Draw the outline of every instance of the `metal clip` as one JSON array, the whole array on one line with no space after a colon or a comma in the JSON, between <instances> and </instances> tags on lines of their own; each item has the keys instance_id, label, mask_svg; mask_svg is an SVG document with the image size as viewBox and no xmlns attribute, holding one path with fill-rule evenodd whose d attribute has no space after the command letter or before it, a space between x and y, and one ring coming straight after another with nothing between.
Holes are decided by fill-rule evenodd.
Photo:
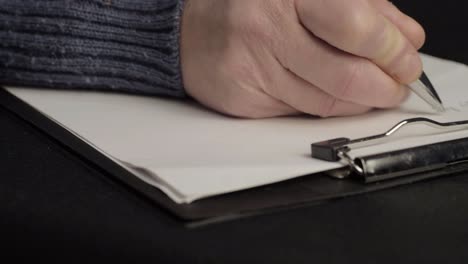
<instances>
[{"instance_id":1,"label":"metal clip","mask_svg":"<svg viewBox=\"0 0 468 264\"><path fill-rule=\"evenodd\" d=\"M426 118L411 118L400 122L386 132L382 134L356 139L352 140L348 138L339 138L311 144L312 157L326 161L336 162L341 161L346 163L355 172L361 175L366 175L366 168L363 167L362 162L351 157L350 152L354 149L369 146L386 142L391 136L395 134L403 128L412 125L423 124L444 131L449 132L468 128L468 120L462 121L442 123ZM336 173L331 173L335 177L341 178L348 174Z\"/></svg>"}]
</instances>

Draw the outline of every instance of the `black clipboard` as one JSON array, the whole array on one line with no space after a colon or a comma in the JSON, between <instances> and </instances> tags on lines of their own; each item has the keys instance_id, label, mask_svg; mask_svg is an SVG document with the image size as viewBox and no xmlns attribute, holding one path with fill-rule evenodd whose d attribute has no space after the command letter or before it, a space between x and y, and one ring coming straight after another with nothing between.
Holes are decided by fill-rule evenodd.
<instances>
[{"instance_id":1,"label":"black clipboard","mask_svg":"<svg viewBox=\"0 0 468 264\"><path fill-rule=\"evenodd\" d=\"M3 88L0 88L0 110L4 111L16 121L32 127L44 136L52 140L68 151L102 172L110 178L127 186L139 194L142 194L157 205L162 207L186 225L191 227L262 214L333 201L347 197L381 190L417 182L422 180L451 175L468 171L468 162L461 160L443 168L415 172L401 177L368 183L358 180L341 180L331 177L326 173L321 173L245 190L198 200L190 204L178 204L174 202L160 190L144 182L117 163L113 161L82 140ZM468 161L468 139L460 139L455 141L444 142L445 151L452 146L459 146L456 153L465 153ZM442 146L438 143L420 148L404 150L398 152L415 151L421 154L427 147ZM374 158L382 158L382 155L378 155Z\"/></svg>"}]
</instances>

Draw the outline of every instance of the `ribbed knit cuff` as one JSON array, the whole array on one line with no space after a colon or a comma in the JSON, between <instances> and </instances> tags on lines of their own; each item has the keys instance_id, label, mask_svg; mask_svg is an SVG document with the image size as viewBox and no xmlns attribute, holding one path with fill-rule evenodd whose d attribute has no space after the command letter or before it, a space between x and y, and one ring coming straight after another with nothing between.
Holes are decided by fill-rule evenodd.
<instances>
[{"instance_id":1,"label":"ribbed knit cuff","mask_svg":"<svg viewBox=\"0 0 468 264\"><path fill-rule=\"evenodd\" d=\"M103 90L112 90L136 93L175 96L181 97L185 95L182 82L179 51L180 23L184 0L26 0L20 1L0 0L0 84L19 86Z\"/></svg>"}]
</instances>

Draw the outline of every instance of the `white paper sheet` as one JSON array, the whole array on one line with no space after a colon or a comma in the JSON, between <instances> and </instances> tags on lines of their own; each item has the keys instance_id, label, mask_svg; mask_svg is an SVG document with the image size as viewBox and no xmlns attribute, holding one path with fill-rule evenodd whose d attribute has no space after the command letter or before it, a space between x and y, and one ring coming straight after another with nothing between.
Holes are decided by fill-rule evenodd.
<instances>
[{"instance_id":1,"label":"white paper sheet","mask_svg":"<svg viewBox=\"0 0 468 264\"><path fill-rule=\"evenodd\" d=\"M412 117L423 116L442 122L468 119L468 66L424 55L423 59L425 70L448 109L443 115L432 114L431 109L416 96L412 96L401 108L394 110L376 111L356 117L321 119L306 117L295 117L249 120L230 118L205 109L195 104L177 100L110 93L16 88L8 87L9 91L86 140L113 159L144 168L151 172L147 174L134 173L143 180L161 189L177 203L189 203L202 198L272 183L340 167L339 163L323 162L310 158L310 143L342 136L354 138L382 133L401 120ZM405 130L389 144L383 144L360 150L358 154L386 151L468 136L467 130L444 134L435 134L436 130L422 126Z\"/></svg>"}]
</instances>

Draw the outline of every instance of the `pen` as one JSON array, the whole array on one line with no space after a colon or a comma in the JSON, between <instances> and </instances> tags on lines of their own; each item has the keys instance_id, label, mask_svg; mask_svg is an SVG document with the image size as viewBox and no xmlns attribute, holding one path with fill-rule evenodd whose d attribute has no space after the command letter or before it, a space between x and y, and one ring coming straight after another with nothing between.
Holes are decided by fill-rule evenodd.
<instances>
[{"instance_id":1,"label":"pen","mask_svg":"<svg viewBox=\"0 0 468 264\"><path fill-rule=\"evenodd\" d=\"M425 73L423 72L420 78L416 81L408 85L411 90L417 95L431 106L435 111L439 112L443 112L446 110L445 109L440 98L437 93L434 87Z\"/></svg>"}]
</instances>

